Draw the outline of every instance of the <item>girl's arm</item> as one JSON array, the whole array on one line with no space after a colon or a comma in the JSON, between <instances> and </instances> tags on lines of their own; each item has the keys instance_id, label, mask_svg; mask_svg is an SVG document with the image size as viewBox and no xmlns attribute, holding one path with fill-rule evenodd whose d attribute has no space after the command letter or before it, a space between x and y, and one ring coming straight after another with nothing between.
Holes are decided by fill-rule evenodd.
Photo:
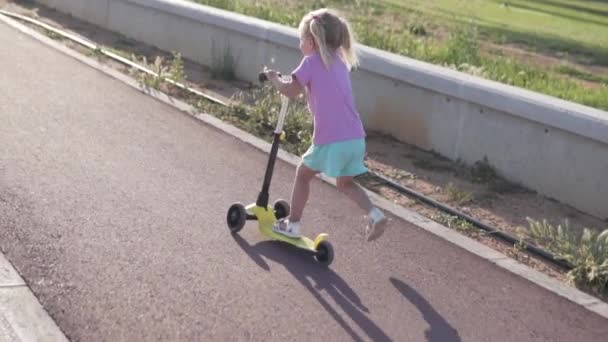
<instances>
[{"instance_id":1,"label":"girl's arm","mask_svg":"<svg viewBox=\"0 0 608 342\"><path fill-rule=\"evenodd\" d=\"M292 76L290 80L284 80L279 77L277 72L272 70L267 70L266 74L268 78L277 89L284 95L290 98L293 98L298 96L304 92L304 90L296 79Z\"/></svg>"}]
</instances>

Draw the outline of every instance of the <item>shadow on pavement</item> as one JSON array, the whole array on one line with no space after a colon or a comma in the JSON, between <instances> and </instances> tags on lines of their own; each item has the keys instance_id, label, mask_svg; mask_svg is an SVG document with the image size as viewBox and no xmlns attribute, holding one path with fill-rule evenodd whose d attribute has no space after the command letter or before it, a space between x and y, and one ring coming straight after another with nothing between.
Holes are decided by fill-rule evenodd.
<instances>
[{"instance_id":1,"label":"shadow on pavement","mask_svg":"<svg viewBox=\"0 0 608 342\"><path fill-rule=\"evenodd\" d=\"M399 280L391 277L390 281L400 292L406 299L416 306L418 310L422 313L423 317L430 327L430 329L424 332L428 342L457 342L461 341L458 331L451 326L430 304L426 299L410 286Z\"/></svg>"},{"instance_id":2,"label":"shadow on pavement","mask_svg":"<svg viewBox=\"0 0 608 342\"><path fill-rule=\"evenodd\" d=\"M261 268L269 270L269 266L261 256L283 265L304 287L308 289L323 307L350 336L355 341L364 341L341 316L323 296L319 293L324 290L358 326L363 331L374 341L392 341L381 328L365 315L370 311L363 304L358 296L340 276L329 268L323 268L308 253L288 244L276 241L264 241L251 245L236 233L232 236L238 244Z\"/></svg>"}]
</instances>

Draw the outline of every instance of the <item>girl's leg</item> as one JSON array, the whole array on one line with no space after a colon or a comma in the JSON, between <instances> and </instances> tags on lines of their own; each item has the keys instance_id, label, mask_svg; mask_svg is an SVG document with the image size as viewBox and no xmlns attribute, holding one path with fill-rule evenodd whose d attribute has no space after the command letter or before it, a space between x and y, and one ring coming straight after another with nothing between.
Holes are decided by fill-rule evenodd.
<instances>
[{"instance_id":1,"label":"girl's leg","mask_svg":"<svg viewBox=\"0 0 608 342\"><path fill-rule=\"evenodd\" d=\"M385 229L386 222L386 218L382 212L378 208L374 207L371 201L363 189L359 185L354 182L353 177L349 176L337 177L337 188L354 202L369 215L369 222L366 231L366 235L368 242L376 239L382 235Z\"/></svg>"},{"instance_id":2,"label":"girl's leg","mask_svg":"<svg viewBox=\"0 0 608 342\"><path fill-rule=\"evenodd\" d=\"M352 176L345 176L341 177L338 177L336 181L338 190L344 194L358 205L361 209L365 210L366 213L372 210L373 206L372 202L364 191L359 185L355 183Z\"/></svg>"},{"instance_id":3,"label":"girl's leg","mask_svg":"<svg viewBox=\"0 0 608 342\"><path fill-rule=\"evenodd\" d=\"M303 211L309 197L311 180L315 177L318 172L309 168L302 163L297 168L294 185L292 190L291 205L291 213L289 217L290 222L299 222L302 217Z\"/></svg>"},{"instance_id":4,"label":"girl's leg","mask_svg":"<svg viewBox=\"0 0 608 342\"><path fill-rule=\"evenodd\" d=\"M278 220L273 227L273 230L287 236L296 238L300 236L300 222L304 208L308 199L310 191L310 182L318 172L306 167L302 162L297 169L294 183L292 191L291 204L291 211L290 216L282 220Z\"/></svg>"}]
</instances>

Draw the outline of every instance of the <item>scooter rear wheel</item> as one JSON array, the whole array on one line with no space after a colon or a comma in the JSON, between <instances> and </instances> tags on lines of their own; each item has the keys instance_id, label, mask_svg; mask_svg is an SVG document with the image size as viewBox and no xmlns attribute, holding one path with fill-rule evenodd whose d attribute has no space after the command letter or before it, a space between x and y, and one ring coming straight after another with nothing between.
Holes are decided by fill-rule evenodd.
<instances>
[{"instance_id":1,"label":"scooter rear wheel","mask_svg":"<svg viewBox=\"0 0 608 342\"><path fill-rule=\"evenodd\" d=\"M333 247L329 241L325 240L320 242L317 247L317 252L315 255L316 260L323 266L328 266L333 262L334 254Z\"/></svg>"},{"instance_id":2,"label":"scooter rear wheel","mask_svg":"<svg viewBox=\"0 0 608 342\"><path fill-rule=\"evenodd\" d=\"M246 209L243 204L239 203L234 203L229 209L227 215L227 222L228 226L232 233L236 233L240 231L244 226L247 220L247 214Z\"/></svg>"}]
</instances>

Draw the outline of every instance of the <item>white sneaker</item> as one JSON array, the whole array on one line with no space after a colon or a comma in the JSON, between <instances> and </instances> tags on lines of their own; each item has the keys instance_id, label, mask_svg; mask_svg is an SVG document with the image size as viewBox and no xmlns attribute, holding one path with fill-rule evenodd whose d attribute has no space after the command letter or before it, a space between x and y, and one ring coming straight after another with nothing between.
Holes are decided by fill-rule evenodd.
<instances>
[{"instance_id":1,"label":"white sneaker","mask_svg":"<svg viewBox=\"0 0 608 342\"><path fill-rule=\"evenodd\" d=\"M284 219L277 220L271 229L275 232L287 236L291 238L300 238L300 222L290 222L289 219L283 218Z\"/></svg>"},{"instance_id":2,"label":"white sneaker","mask_svg":"<svg viewBox=\"0 0 608 342\"><path fill-rule=\"evenodd\" d=\"M366 231L366 235L367 241L372 241L377 239L383 234L386 227L387 219L383 213L377 208L373 208L368 215L370 219Z\"/></svg>"}]
</instances>

